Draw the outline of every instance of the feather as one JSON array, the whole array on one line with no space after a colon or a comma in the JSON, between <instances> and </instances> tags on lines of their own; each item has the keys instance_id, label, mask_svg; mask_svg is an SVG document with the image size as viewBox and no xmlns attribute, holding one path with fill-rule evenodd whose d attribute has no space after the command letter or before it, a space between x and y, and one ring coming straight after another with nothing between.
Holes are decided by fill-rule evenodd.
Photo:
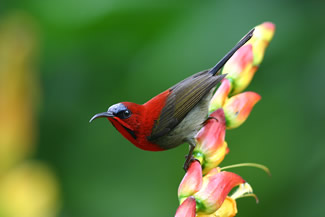
<instances>
[{"instance_id":1,"label":"feather","mask_svg":"<svg viewBox=\"0 0 325 217\"><path fill-rule=\"evenodd\" d=\"M204 70L206 71L199 72L189 77L170 88L171 92L166 101L166 103L159 116L157 120L155 121L152 132L148 139L152 141L156 139L167 134L179 124L185 117L200 101L205 95L209 93L212 88L216 87L217 83L223 79L225 75L221 75L213 76L208 70Z\"/></svg>"}]
</instances>

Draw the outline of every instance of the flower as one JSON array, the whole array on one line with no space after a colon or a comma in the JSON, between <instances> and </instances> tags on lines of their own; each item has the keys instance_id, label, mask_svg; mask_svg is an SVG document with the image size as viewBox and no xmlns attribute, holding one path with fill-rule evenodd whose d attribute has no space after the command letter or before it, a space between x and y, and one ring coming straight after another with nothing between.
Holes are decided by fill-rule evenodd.
<instances>
[{"instance_id":1,"label":"flower","mask_svg":"<svg viewBox=\"0 0 325 217\"><path fill-rule=\"evenodd\" d=\"M275 26L273 23L269 22L265 22L260 25L256 27L255 28L254 35L248 43L252 44L253 50L253 64L254 66L258 66L262 61L265 53L265 50L269 43L272 39L275 31Z\"/></svg>"},{"instance_id":2,"label":"flower","mask_svg":"<svg viewBox=\"0 0 325 217\"><path fill-rule=\"evenodd\" d=\"M251 186L247 183L243 183L245 184L240 184L239 186L236 190L231 196L227 196L220 208L215 212L211 214L208 215L204 214L198 214L197 217L233 217L238 213L236 199L243 197L251 196L255 198L257 203L258 203L258 200L255 194L251 193L253 192Z\"/></svg>"},{"instance_id":3,"label":"flower","mask_svg":"<svg viewBox=\"0 0 325 217\"><path fill-rule=\"evenodd\" d=\"M202 170L199 161L193 161L190 166L180 185L178 190L178 194L179 200L181 204L177 211L175 216L179 217L186 213L190 216L193 212L201 215L206 214L211 214L221 209L219 212L226 212L228 206L230 206L226 204L239 197L234 198L230 197L228 199L228 195L232 188L239 185L243 185L250 186L240 176L234 173L225 171L221 171L220 168L215 168L211 170L205 175L202 178ZM228 201L225 205L225 200ZM195 202L195 207L194 204L194 200Z\"/></svg>"},{"instance_id":4,"label":"flower","mask_svg":"<svg viewBox=\"0 0 325 217\"><path fill-rule=\"evenodd\" d=\"M226 142L225 141L226 122L225 115L223 109L219 109L212 113L209 118L201 129L196 136L196 142L197 140L196 146L194 150L193 155L196 159L199 159L202 165L204 174L208 172L213 168L217 167L225 157L229 150Z\"/></svg>"},{"instance_id":5,"label":"flower","mask_svg":"<svg viewBox=\"0 0 325 217\"><path fill-rule=\"evenodd\" d=\"M240 92L248 86L254 75L257 68L253 66L253 51L252 44L246 44L240 48L225 65L223 70L222 72L223 74L227 74L227 78L231 81L233 87L232 92L234 94Z\"/></svg>"},{"instance_id":6,"label":"flower","mask_svg":"<svg viewBox=\"0 0 325 217\"><path fill-rule=\"evenodd\" d=\"M202 186L202 171L200 163L197 161L193 161L187 171L181 183L180 184L178 191L178 196L180 201L184 200L183 199L188 197L192 195L200 190Z\"/></svg>"},{"instance_id":7,"label":"flower","mask_svg":"<svg viewBox=\"0 0 325 217\"><path fill-rule=\"evenodd\" d=\"M220 87L215 94L209 107L220 108L211 113L208 119L196 136L196 146L193 153L193 156L200 161L203 168L203 173L205 174L220 164L229 150L227 143L225 139L226 128L229 129L235 128L241 125L248 117L253 107L261 98L256 92L245 92L234 96L229 99L226 97L230 86L229 80L224 79Z\"/></svg>"},{"instance_id":8,"label":"flower","mask_svg":"<svg viewBox=\"0 0 325 217\"><path fill-rule=\"evenodd\" d=\"M210 215L198 215L198 217L232 217L236 215L238 211L237 210L237 206L236 201L232 198L228 196L227 196L222 205L216 212Z\"/></svg>"},{"instance_id":9,"label":"flower","mask_svg":"<svg viewBox=\"0 0 325 217\"><path fill-rule=\"evenodd\" d=\"M203 177L203 183L202 187L199 192L197 192L194 196L198 202L197 203L197 213L203 213L210 214L214 212L220 208L225 199L232 188L236 186L245 182L240 176L234 173L224 171L220 172L218 168L213 168L207 175Z\"/></svg>"},{"instance_id":10,"label":"flower","mask_svg":"<svg viewBox=\"0 0 325 217\"><path fill-rule=\"evenodd\" d=\"M221 82L221 84L213 96L210 102L209 111L209 113L213 113L211 112L218 110L216 109L222 108L226 101L231 90L231 84L229 80L227 79L223 79Z\"/></svg>"},{"instance_id":11,"label":"flower","mask_svg":"<svg viewBox=\"0 0 325 217\"><path fill-rule=\"evenodd\" d=\"M175 217L195 217L196 215L196 202L194 197L188 197L178 208L176 212Z\"/></svg>"},{"instance_id":12,"label":"flower","mask_svg":"<svg viewBox=\"0 0 325 217\"><path fill-rule=\"evenodd\" d=\"M223 108L225 113L226 123L228 129L236 128L237 127L241 125L248 117L254 105L261 99L260 95L254 92L245 92L234 96L229 99L225 104Z\"/></svg>"},{"instance_id":13,"label":"flower","mask_svg":"<svg viewBox=\"0 0 325 217\"><path fill-rule=\"evenodd\" d=\"M235 53L225 65L223 69L222 74L227 74L227 79L232 82L232 87L231 94L235 94L240 92L244 90L248 86L252 79L255 73L263 59L266 47L267 47L273 36L275 31L275 25L270 22L266 22L256 27L252 38Z\"/></svg>"},{"instance_id":14,"label":"flower","mask_svg":"<svg viewBox=\"0 0 325 217\"><path fill-rule=\"evenodd\" d=\"M222 74L227 74L226 78L223 79L220 86L212 98L210 103L209 110L210 114L223 107L226 119L226 125L228 129L235 128L241 125L247 118L254 105L262 98L257 93L251 92L246 92L238 95L234 95L241 92L249 85L264 56L265 50L274 35L275 25L270 22L265 22L255 28L252 38L234 54L225 65L222 71ZM228 98L230 94L233 97Z\"/></svg>"},{"instance_id":15,"label":"flower","mask_svg":"<svg viewBox=\"0 0 325 217\"><path fill-rule=\"evenodd\" d=\"M224 79L220 87L215 94L211 100L209 109L212 113L216 108L220 109L218 110L223 109L226 122L226 127L229 129L235 128L240 126L248 117L255 104L261 99L260 95L254 92L246 92L238 94L229 98L227 96L227 91L223 91L229 87L229 83L228 79ZM218 117L221 118L223 117Z\"/></svg>"}]
</instances>

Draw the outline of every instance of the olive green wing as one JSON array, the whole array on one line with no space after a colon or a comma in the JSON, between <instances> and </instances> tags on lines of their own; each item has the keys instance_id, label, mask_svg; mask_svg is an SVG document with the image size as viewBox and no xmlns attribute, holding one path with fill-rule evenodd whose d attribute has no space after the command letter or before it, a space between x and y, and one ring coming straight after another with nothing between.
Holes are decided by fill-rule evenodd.
<instances>
[{"instance_id":1,"label":"olive green wing","mask_svg":"<svg viewBox=\"0 0 325 217\"><path fill-rule=\"evenodd\" d=\"M165 135L177 126L185 117L199 102L203 97L223 79L225 75L218 75L214 76L207 70L198 73L182 81L170 88L171 93L168 97L159 117L155 122L152 133L148 139L153 140Z\"/></svg>"}]
</instances>

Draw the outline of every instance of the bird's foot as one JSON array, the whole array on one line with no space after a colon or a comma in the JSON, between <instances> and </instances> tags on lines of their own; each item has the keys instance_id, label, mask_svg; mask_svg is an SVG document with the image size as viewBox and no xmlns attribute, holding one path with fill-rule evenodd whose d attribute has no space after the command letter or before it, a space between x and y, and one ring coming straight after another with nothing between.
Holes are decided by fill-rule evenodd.
<instances>
[{"instance_id":1,"label":"bird's foot","mask_svg":"<svg viewBox=\"0 0 325 217\"><path fill-rule=\"evenodd\" d=\"M197 159L193 157L195 156L191 155L187 155L185 156L186 160L183 166L183 168L185 171L186 173L190 165L193 161L196 161L201 162Z\"/></svg>"},{"instance_id":2,"label":"bird's foot","mask_svg":"<svg viewBox=\"0 0 325 217\"><path fill-rule=\"evenodd\" d=\"M219 121L216 117L208 116L208 117L204 122L203 124L206 124L207 121L213 119L217 121L218 123Z\"/></svg>"}]
</instances>

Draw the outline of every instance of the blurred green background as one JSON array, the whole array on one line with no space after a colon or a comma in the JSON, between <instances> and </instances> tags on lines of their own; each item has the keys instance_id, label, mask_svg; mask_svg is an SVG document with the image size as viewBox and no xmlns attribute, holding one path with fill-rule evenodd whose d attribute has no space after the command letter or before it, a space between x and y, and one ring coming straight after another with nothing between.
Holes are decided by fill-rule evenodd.
<instances>
[{"instance_id":1,"label":"blurred green background","mask_svg":"<svg viewBox=\"0 0 325 217\"><path fill-rule=\"evenodd\" d=\"M104 111L112 104L122 101L130 101L142 103L191 74L212 66L251 28L265 21L276 23L276 33L266 52L265 58L248 89L260 93L262 97L243 126L227 132L226 139L231 150L221 166L244 162L255 162L267 165L272 170L271 178L258 170L250 168L232 169L251 184L260 200L258 205L250 198L238 200L238 216L278 216L315 217L324 216L323 206L325 199L325 124L325 86L325 30L324 1L259 1L255 0L239 1L200 1L94 0L20 1L0 0L0 24L12 19L21 19L21 27L32 34L34 43L32 57L28 63L38 80L39 102L35 102L37 131L34 152L25 158L45 163L57 177L59 200L58 217L90 217L123 216L160 217L173 216L178 206L177 188L184 174L182 166L187 149L187 145L165 152L146 152L136 148L126 140L104 119L88 124L93 114ZM0 217L11 217L4 214Z\"/></svg>"}]
</instances>

